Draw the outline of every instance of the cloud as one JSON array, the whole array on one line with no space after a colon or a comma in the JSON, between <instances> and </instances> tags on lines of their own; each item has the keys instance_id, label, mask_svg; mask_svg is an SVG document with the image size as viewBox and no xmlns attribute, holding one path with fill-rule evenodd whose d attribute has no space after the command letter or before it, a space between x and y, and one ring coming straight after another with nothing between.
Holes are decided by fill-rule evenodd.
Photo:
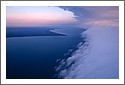
<instances>
[{"instance_id":1,"label":"cloud","mask_svg":"<svg viewBox=\"0 0 125 85\"><path fill-rule=\"evenodd\" d=\"M99 25L104 26L119 26L118 20L117 19L107 20L102 20L93 19L89 20L87 23L86 21L86 25L96 26L94 25L99 26L101 26Z\"/></svg>"},{"instance_id":2,"label":"cloud","mask_svg":"<svg viewBox=\"0 0 125 85\"><path fill-rule=\"evenodd\" d=\"M119 53L118 48L119 48L118 28L114 27L104 26L105 27L100 26L96 26L91 28L90 28L85 32L82 33L83 38L84 37L86 36L86 42L83 44L79 45L78 50L75 51L72 56L67 59L66 61L62 61L59 67L58 66L59 72L59 77L63 78L80 79L78 78L91 79L96 79L94 78L101 79L115 79L119 78Z\"/></svg>"},{"instance_id":3,"label":"cloud","mask_svg":"<svg viewBox=\"0 0 125 85\"><path fill-rule=\"evenodd\" d=\"M70 6L72 7L64 6L59 7L65 9L63 10L68 10L73 12L77 17L76 17L79 22L78 24L77 22L78 26L84 27L82 26L88 26L88 23L91 23L92 27L93 25L97 25L97 23L100 25L110 25L111 23L112 27L114 24L114 26L118 26L119 14L119 7L117 6Z\"/></svg>"},{"instance_id":4,"label":"cloud","mask_svg":"<svg viewBox=\"0 0 125 85\"><path fill-rule=\"evenodd\" d=\"M119 33L118 22L119 24L118 17L119 17L118 12L118 7L60 7L63 8L66 10L72 11L77 16L77 20L79 20L79 26L83 27L88 26L89 28L81 34L85 42L80 42L78 46L78 50L75 51L68 59L64 60L61 61L57 71L58 71L58 75L60 78L77 79L81 79L79 78L86 79L118 79L119 77ZM85 15L89 14L88 15L88 16ZM78 12L83 12L81 13Z\"/></svg>"}]
</instances>

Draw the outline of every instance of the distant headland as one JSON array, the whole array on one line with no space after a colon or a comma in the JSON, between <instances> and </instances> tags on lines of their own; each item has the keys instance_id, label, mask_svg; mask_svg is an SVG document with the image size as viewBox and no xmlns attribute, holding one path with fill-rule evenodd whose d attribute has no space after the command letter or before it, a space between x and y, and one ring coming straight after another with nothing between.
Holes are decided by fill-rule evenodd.
<instances>
[{"instance_id":1,"label":"distant headland","mask_svg":"<svg viewBox=\"0 0 125 85\"><path fill-rule=\"evenodd\" d=\"M6 30L6 38L19 37L24 37L37 36L66 36L66 35L58 33L57 33L50 31L55 29L57 28L43 27L7 27Z\"/></svg>"}]
</instances>

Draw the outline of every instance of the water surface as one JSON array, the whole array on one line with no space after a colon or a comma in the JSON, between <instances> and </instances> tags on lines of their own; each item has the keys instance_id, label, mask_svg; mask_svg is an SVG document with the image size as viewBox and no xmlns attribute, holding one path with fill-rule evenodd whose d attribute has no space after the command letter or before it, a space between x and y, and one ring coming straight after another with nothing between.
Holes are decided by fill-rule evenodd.
<instances>
[{"instance_id":1,"label":"water surface","mask_svg":"<svg viewBox=\"0 0 125 85\"><path fill-rule=\"evenodd\" d=\"M56 78L58 77L54 76L56 74L55 67L58 66L59 63L55 61L57 61L57 59L61 59L59 60L66 58L70 56L70 53L69 55L65 55L70 49L74 49L81 40L80 33L84 30L73 28L64 28L60 29L55 29L54 32L65 34L67 35L65 36L41 36L23 37L19 37L7 38L7 48L6 52L7 58L6 56L7 61L6 62L7 66L6 71L7 75L6 78L9 79L49 79Z\"/></svg>"}]
</instances>

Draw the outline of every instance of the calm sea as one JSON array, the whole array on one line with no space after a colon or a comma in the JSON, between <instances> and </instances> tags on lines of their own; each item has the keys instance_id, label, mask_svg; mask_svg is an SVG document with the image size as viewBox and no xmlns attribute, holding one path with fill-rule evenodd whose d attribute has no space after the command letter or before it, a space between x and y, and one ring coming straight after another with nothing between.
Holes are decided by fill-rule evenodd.
<instances>
[{"instance_id":1,"label":"calm sea","mask_svg":"<svg viewBox=\"0 0 125 85\"><path fill-rule=\"evenodd\" d=\"M57 61L57 59L64 59L70 57L71 53L67 55L64 55L71 49L75 50L75 48L77 45L81 40L81 38L80 33L84 31L83 30L79 28L62 28L60 29L56 29L51 31L64 34L67 36L39 36L25 37L21 37L7 38L6 49L6 78L9 79L55 79L58 78L54 76L56 73L55 68L59 63L55 61Z\"/></svg>"}]
</instances>

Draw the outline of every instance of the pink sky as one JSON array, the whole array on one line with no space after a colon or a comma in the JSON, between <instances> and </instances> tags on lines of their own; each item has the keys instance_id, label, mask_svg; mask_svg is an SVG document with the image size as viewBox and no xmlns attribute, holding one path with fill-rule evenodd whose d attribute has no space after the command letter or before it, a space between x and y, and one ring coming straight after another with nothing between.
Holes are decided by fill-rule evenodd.
<instances>
[{"instance_id":1,"label":"pink sky","mask_svg":"<svg viewBox=\"0 0 125 85\"><path fill-rule=\"evenodd\" d=\"M7 14L6 19L7 17L6 21L7 19L7 26L13 26L11 27L15 26L13 27L18 26L40 26L55 25L65 24L77 22L73 13L69 11L66 11L58 7L42 7L36 6L38 7L7 7Z\"/></svg>"}]
</instances>

